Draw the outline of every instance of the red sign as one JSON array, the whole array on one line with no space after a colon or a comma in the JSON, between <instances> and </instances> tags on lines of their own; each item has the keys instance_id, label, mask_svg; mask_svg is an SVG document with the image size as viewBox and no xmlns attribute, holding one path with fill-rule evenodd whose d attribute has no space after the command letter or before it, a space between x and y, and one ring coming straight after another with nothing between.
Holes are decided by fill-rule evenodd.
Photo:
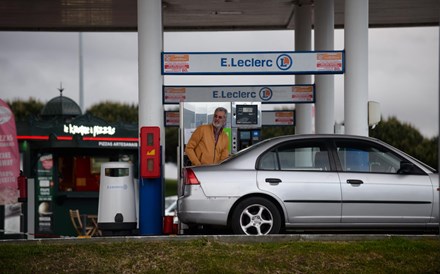
<instances>
[{"instance_id":1,"label":"red sign","mask_svg":"<svg viewBox=\"0 0 440 274\"><path fill-rule=\"evenodd\" d=\"M16 133L16 128L14 116L8 105L4 101L0 99L0 205L16 203L18 198L18 190L17 179L19 175L20 163L20 158Z\"/></svg>"}]
</instances>

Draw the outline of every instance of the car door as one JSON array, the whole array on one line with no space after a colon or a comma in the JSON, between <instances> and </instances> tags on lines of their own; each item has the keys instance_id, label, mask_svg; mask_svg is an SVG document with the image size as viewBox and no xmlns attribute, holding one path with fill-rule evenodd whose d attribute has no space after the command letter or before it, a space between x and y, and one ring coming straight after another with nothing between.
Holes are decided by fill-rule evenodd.
<instances>
[{"instance_id":1,"label":"car door","mask_svg":"<svg viewBox=\"0 0 440 274\"><path fill-rule=\"evenodd\" d=\"M415 166L412 171L406 174L398 174L401 163L409 160L376 143L364 141L336 140L337 154L341 164L341 170L340 175L342 194L342 223L398 224L411 223L425 223L430 221L433 205L433 190L431 181L428 175Z\"/></svg>"},{"instance_id":2,"label":"car door","mask_svg":"<svg viewBox=\"0 0 440 274\"><path fill-rule=\"evenodd\" d=\"M286 223L340 223L341 211L341 191L339 178L337 172L332 171L334 164L330 157L324 141L309 141L305 142L288 142L273 148L262 155L257 162L257 179L258 187L263 191L270 192L283 202L287 213L286 219Z\"/></svg>"}]
</instances>

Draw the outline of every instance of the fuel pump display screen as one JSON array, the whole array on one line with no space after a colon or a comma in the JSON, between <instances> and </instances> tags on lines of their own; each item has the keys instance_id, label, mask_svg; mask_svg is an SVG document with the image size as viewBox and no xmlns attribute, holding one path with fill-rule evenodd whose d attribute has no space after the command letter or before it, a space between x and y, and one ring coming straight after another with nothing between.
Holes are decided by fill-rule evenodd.
<instances>
[{"instance_id":1,"label":"fuel pump display screen","mask_svg":"<svg viewBox=\"0 0 440 274\"><path fill-rule=\"evenodd\" d=\"M147 136L147 146L153 146L154 142L153 140L154 136L152 133L148 133Z\"/></svg>"},{"instance_id":2,"label":"fuel pump display screen","mask_svg":"<svg viewBox=\"0 0 440 274\"><path fill-rule=\"evenodd\" d=\"M236 124L239 125L254 125L258 124L258 106L256 105L237 105L236 108Z\"/></svg>"}]
</instances>

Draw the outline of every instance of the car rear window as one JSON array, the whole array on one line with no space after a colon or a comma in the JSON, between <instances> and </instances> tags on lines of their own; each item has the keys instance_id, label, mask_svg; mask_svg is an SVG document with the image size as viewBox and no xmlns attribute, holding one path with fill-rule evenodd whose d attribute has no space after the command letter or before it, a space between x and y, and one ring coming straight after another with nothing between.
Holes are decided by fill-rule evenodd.
<instances>
[{"instance_id":1,"label":"car rear window","mask_svg":"<svg viewBox=\"0 0 440 274\"><path fill-rule=\"evenodd\" d=\"M258 169L265 170L274 170L297 171L330 171L330 161L329 154L324 144L320 142L306 143L308 142L289 142L271 149L264 153L260 158L258 164Z\"/></svg>"}]
</instances>

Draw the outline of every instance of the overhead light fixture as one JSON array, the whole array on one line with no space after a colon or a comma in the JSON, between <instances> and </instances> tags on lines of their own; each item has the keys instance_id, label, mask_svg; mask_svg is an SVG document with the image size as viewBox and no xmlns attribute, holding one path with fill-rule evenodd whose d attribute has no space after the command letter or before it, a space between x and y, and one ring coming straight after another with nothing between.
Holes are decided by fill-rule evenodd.
<instances>
[{"instance_id":1,"label":"overhead light fixture","mask_svg":"<svg viewBox=\"0 0 440 274\"><path fill-rule=\"evenodd\" d=\"M241 15L244 13L241 11L212 11L211 14L214 15Z\"/></svg>"}]
</instances>

